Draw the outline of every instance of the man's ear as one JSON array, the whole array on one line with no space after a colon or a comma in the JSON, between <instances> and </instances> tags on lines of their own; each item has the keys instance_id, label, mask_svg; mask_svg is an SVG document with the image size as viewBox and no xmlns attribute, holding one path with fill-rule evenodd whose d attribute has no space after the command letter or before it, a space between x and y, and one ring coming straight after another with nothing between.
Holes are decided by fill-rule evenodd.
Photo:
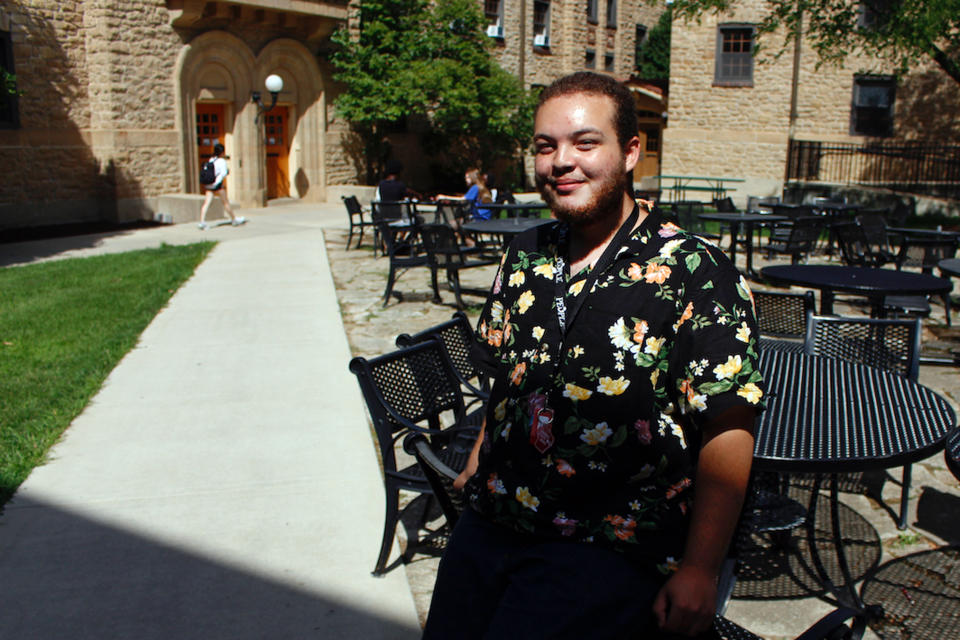
<instances>
[{"instance_id":1,"label":"man's ear","mask_svg":"<svg viewBox=\"0 0 960 640\"><path fill-rule=\"evenodd\" d=\"M639 161L641 152L641 142L638 136L633 136L627 143L625 147L625 168L627 173L631 173L636 165Z\"/></svg>"}]
</instances>

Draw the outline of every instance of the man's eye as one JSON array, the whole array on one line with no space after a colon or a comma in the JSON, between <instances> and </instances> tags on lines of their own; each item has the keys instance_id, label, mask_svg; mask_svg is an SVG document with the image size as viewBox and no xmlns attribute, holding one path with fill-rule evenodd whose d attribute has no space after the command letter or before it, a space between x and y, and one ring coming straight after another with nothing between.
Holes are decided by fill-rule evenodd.
<instances>
[{"instance_id":1,"label":"man's eye","mask_svg":"<svg viewBox=\"0 0 960 640\"><path fill-rule=\"evenodd\" d=\"M594 148L597 144L597 140L582 140L577 142L577 147L580 149L589 149Z\"/></svg>"},{"instance_id":2,"label":"man's eye","mask_svg":"<svg viewBox=\"0 0 960 640\"><path fill-rule=\"evenodd\" d=\"M540 154L552 152L554 148L553 145L542 143L536 145L535 146L536 153Z\"/></svg>"}]
</instances>

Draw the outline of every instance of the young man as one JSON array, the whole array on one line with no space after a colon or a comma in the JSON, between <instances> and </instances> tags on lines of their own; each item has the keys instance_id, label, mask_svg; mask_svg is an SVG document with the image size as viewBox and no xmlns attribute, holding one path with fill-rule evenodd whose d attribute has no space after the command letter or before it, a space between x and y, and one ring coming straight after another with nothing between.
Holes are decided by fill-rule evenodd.
<instances>
[{"instance_id":1,"label":"young man","mask_svg":"<svg viewBox=\"0 0 960 640\"><path fill-rule=\"evenodd\" d=\"M496 375L483 434L463 476L471 504L456 527L442 560L424 638L653 638L696 635L709 628L715 610L717 576L740 511L752 459L754 418L762 405L754 313L746 283L720 251L634 204L630 176L640 153L633 99L623 87L606 76L581 72L556 81L542 93L535 117L536 178L539 190L559 222L521 235L509 246L478 325L479 359Z\"/></svg>"},{"instance_id":2,"label":"young man","mask_svg":"<svg viewBox=\"0 0 960 640\"><path fill-rule=\"evenodd\" d=\"M222 201L224 210L228 215L233 226L237 226L246 223L246 218L242 216L238 217L234 214L226 194L226 188L224 181L229 171L227 163L223 156L225 149L221 143L217 143L214 147L214 155L211 159L214 165L215 177L214 182L203 186L205 190L205 199L201 209L200 220L198 224L199 229L206 230L208 226L205 219L215 194Z\"/></svg>"}]
</instances>

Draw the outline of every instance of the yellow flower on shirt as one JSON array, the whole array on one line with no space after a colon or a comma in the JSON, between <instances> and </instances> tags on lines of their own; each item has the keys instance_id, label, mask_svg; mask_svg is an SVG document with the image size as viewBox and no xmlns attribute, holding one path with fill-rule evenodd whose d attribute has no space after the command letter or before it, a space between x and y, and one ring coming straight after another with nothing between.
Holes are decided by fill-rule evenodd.
<instances>
[{"instance_id":1,"label":"yellow flower on shirt","mask_svg":"<svg viewBox=\"0 0 960 640\"><path fill-rule=\"evenodd\" d=\"M506 413L506 408L507 398L504 398L495 408L495 419L501 422L504 418Z\"/></svg>"},{"instance_id":2,"label":"yellow flower on shirt","mask_svg":"<svg viewBox=\"0 0 960 640\"><path fill-rule=\"evenodd\" d=\"M549 279L553 278L553 263L546 263L544 264L538 265L533 268L533 273L539 276Z\"/></svg>"},{"instance_id":3,"label":"yellow flower on shirt","mask_svg":"<svg viewBox=\"0 0 960 640\"><path fill-rule=\"evenodd\" d=\"M734 377L742 368L742 360L740 355L736 355L734 356L729 356L727 361L724 363L716 366L713 370L713 372L717 380L722 380Z\"/></svg>"},{"instance_id":4,"label":"yellow flower on shirt","mask_svg":"<svg viewBox=\"0 0 960 640\"><path fill-rule=\"evenodd\" d=\"M653 356L657 356L659 352L665 341L665 338L657 338L651 337L646 339L646 345L643 351L648 354Z\"/></svg>"},{"instance_id":5,"label":"yellow flower on shirt","mask_svg":"<svg viewBox=\"0 0 960 640\"><path fill-rule=\"evenodd\" d=\"M626 390L630 383L631 382L622 376L615 380L609 377L601 377L596 390L610 396L616 396L621 394Z\"/></svg>"},{"instance_id":6,"label":"yellow flower on shirt","mask_svg":"<svg viewBox=\"0 0 960 640\"><path fill-rule=\"evenodd\" d=\"M576 400L586 400L592 395L592 391L589 390L571 383L566 383L564 392L562 396Z\"/></svg>"},{"instance_id":7,"label":"yellow flower on shirt","mask_svg":"<svg viewBox=\"0 0 960 640\"><path fill-rule=\"evenodd\" d=\"M531 290L527 290L519 296L517 301L518 309L518 313L522 315L526 312L535 301L535 297Z\"/></svg>"},{"instance_id":8,"label":"yellow flower on shirt","mask_svg":"<svg viewBox=\"0 0 960 640\"><path fill-rule=\"evenodd\" d=\"M514 287L518 287L525 283L525 273L522 271L515 271L509 276L508 286Z\"/></svg>"},{"instance_id":9,"label":"yellow flower on shirt","mask_svg":"<svg viewBox=\"0 0 960 640\"><path fill-rule=\"evenodd\" d=\"M602 422L595 425L595 427L591 429L585 429L580 436L580 439L589 445L594 446L601 444L607 440L614 433L607 424L606 422Z\"/></svg>"},{"instance_id":10,"label":"yellow flower on shirt","mask_svg":"<svg viewBox=\"0 0 960 640\"><path fill-rule=\"evenodd\" d=\"M586 282L587 281L582 279L578 281L569 287L568 291L570 294L575 296L580 294Z\"/></svg>"},{"instance_id":11,"label":"yellow flower on shirt","mask_svg":"<svg viewBox=\"0 0 960 640\"><path fill-rule=\"evenodd\" d=\"M535 326L532 330L532 335L537 341L541 340L545 332L544 328L540 326Z\"/></svg>"},{"instance_id":12,"label":"yellow flower on shirt","mask_svg":"<svg viewBox=\"0 0 960 640\"><path fill-rule=\"evenodd\" d=\"M751 382L745 385L740 389L737 390L737 395L742 397L752 404L757 404L762 397L763 393L761 389L755 384Z\"/></svg>"},{"instance_id":13,"label":"yellow flower on shirt","mask_svg":"<svg viewBox=\"0 0 960 640\"><path fill-rule=\"evenodd\" d=\"M532 495L528 487L517 487L515 494L515 499L525 507L535 512L536 512L540 502L538 498Z\"/></svg>"},{"instance_id":14,"label":"yellow flower on shirt","mask_svg":"<svg viewBox=\"0 0 960 640\"><path fill-rule=\"evenodd\" d=\"M736 332L736 339L740 341L745 343L749 343L751 332L749 327L746 322L742 322L740 326Z\"/></svg>"}]
</instances>

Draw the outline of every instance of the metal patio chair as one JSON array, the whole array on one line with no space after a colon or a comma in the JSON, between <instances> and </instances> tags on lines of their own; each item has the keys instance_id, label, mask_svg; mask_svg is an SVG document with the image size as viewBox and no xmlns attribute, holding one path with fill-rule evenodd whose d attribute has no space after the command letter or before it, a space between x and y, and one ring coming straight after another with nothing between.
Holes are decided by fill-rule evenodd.
<instances>
[{"instance_id":1,"label":"metal patio chair","mask_svg":"<svg viewBox=\"0 0 960 640\"><path fill-rule=\"evenodd\" d=\"M753 295L760 336L760 348L777 349L802 352L804 347L803 343L806 333L807 314L814 310L814 295L812 291L797 293L766 291L754 291Z\"/></svg>"},{"instance_id":2,"label":"metal patio chair","mask_svg":"<svg viewBox=\"0 0 960 640\"><path fill-rule=\"evenodd\" d=\"M386 570L399 516L399 492L403 490L427 494L432 494L431 486L416 463L399 469L394 445L409 433L420 433L435 445L437 455L448 464L455 464L472 448L480 425L468 422L460 385L448 356L438 342L430 340L371 359L356 357L350 361L349 369L356 376L376 434L383 469L386 498L383 536L373 575L382 575Z\"/></svg>"},{"instance_id":3,"label":"metal patio chair","mask_svg":"<svg viewBox=\"0 0 960 640\"><path fill-rule=\"evenodd\" d=\"M445 224L424 224L419 230L430 268L434 291L438 293L437 275L440 270L444 271L449 285L454 293L458 310L465 307L462 299L459 275L461 270L487 266L498 263L498 258L481 256L474 247L465 248L460 245L455 230Z\"/></svg>"},{"instance_id":4,"label":"metal patio chair","mask_svg":"<svg viewBox=\"0 0 960 640\"><path fill-rule=\"evenodd\" d=\"M369 212L363 209L355 195L349 196L341 196L347 211L349 219L349 233L346 247L349 251L353 235L354 229L358 229L358 238L357 249L361 244L365 227L370 227L375 229L375 223L372 219L368 220L364 216L369 216Z\"/></svg>"},{"instance_id":5,"label":"metal patio chair","mask_svg":"<svg viewBox=\"0 0 960 640\"><path fill-rule=\"evenodd\" d=\"M806 216L794 219L785 240L771 240L764 249L769 253L778 253L790 255L792 264L797 264L815 249L818 240L823 226L823 219L816 216ZM780 230L775 228L771 233L771 239L774 233Z\"/></svg>"},{"instance_id":6,"label":"metal patio chair","mask_svg":"<svg viewBox=\"0 0 960 640\"><path fill-rule=\"evenodd\" d=\"M807 354L825 356L867 365L894 372L910 380L916 381L919 369L921 328L921 320L832 317L818 316L811 312L808 316L805 350ZM897 522L900 529L906 528L912 465L903 466L900 513ZM856 485L856 478L850 475L849 479Z\"/></svg>"}]
</instances>

